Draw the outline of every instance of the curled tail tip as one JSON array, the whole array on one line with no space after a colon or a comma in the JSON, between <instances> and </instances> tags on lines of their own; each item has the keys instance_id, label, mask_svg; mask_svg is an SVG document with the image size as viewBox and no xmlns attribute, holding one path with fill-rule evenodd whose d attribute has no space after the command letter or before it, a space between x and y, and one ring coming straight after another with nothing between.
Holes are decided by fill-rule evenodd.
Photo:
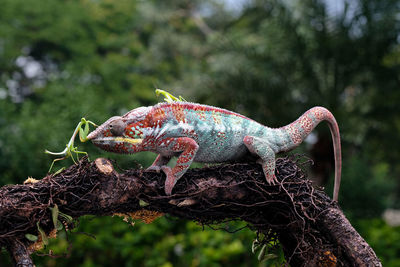
<instances>
[{"instance_id":1,"label":"curled tail tip","mask_svg":"<svg viewBox=\"0 0 400 267\"><path fill-rule=\"evenodd\" d=\"M317 120L317 125L321 121L327 121L329 126L332 138L334 151L335 169L335 178L334 185L333 200L338 202L341 178L341 168L342 166L340 134L338 125L336 120L332 113L326 108L319 106L317 106L309 110Z\"/></svg>"},{"instance_id":2,"label":"curled tail tip","mask_svg":"<svg viewBox=\"0 0 400 267\"><path fill-rule=\"evenodd\" d=\"M339 128L336 120L332 113L327 109L321 106L316 106L309 109L295 121L287 126L283 127L286 132L290 137L292 143L287 147L290 149L294 148L304 141L304 140L313 130L320 122L325 121L328 123L332 137L333 141L334 152L335 166L335 180L333 200L338 202L338 197L339 193L341 177L341 149Z\"/></svg>"},{"instance_id":3,"label":"curled tail tip","mask_svg":"<svg viewBox=\"0 0 400 267\"><path fill-rule=\"evenodd\" d=\"M334 116L326 108L318 106L315 107L311 108L301 115L298 119L291 123L283 127L283 128L289 135L292 141L294 146L296 146L303 142L305 139L321 121L328 120Z\"/></svg>"}]
</instances>

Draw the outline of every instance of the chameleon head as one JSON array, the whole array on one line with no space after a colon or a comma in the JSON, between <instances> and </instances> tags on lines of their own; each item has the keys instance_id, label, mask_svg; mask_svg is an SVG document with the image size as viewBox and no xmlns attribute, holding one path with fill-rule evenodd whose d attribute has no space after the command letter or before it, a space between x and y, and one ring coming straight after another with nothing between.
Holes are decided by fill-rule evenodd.
<instances>
[{"instance_id":1,"label":"chameleon head","mask_svg":"<svg viewBox=\"0 0 400 267\"><path fill-rule=\"evenodd\" d=\"M93 142L97 146L104 150L119 153L135 153L143 150L142 145L143 141L148 133L148 126L146 122L146 115L148 111L146 107L138 108L131 111L122 116L116 116L112 117L101 125L95 130L90 133L87 138Z\"/></svg>"}]
</instances>

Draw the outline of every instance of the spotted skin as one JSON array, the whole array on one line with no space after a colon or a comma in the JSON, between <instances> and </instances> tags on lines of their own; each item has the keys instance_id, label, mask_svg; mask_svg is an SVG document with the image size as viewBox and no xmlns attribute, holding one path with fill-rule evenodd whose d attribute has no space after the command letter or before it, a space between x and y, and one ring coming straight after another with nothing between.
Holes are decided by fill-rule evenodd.
<instances>
[{"instance_id":1,"label":"spotted skin","mask_svg":"<svg viewBox=\"0 0 400 267\"><path fill-rule=\"evenodd\" d=\"M327 121L331 131L333 140L335 161L335 177L334 200L338 199L341 171L341 154L339 129L335 119L329 111L322 107L315 107L309 110L292 123L280 128L270 128L263 125L242 115L221 108L186 102L174 102L170 103L161 103L154 106L137 108L121 116L112 117L87 136L94 144L105 150L118 153L134 153L142 151L151 151L158 154L157 158L147 170L158 171L162 170L166 175L165 190L166 194L170 195L176 183L184 174L193 162L218 163L222 162L243 161L255 157L261 165L268 183L273 184L277 182L275 174L275 154L284 151L288 151L298 146L321 121ZM178 157L176 165L172 168L166 166L170 159L174 156Z\"/></svg>"}]
</instances>

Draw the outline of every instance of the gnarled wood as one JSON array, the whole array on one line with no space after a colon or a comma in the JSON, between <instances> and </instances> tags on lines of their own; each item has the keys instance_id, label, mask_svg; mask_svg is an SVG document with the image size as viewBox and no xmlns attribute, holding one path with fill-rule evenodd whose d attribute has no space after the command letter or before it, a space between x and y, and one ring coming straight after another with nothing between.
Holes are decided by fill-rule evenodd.
<instances>
[{"instance_id":1,"label":"gnarled wood","mask_svg":"<svg viewBox=\"0 0 400 267\"><path fill-rule=\"evenodd\" d=\"M10 185L0 188L0 245L8 248L16 263L22 266L29 266L29 255L32 251L32 243L25 238L26 233L38 235L36 222L47 234L54 228L50 209L57 204L60 211L75 218L89 214L101 216L119 213L147 217L156 216L160 213L168 213L177 217L193 220L206 224L232 219L241 219L249 223L251 228L267 236L266 241L273 238L278 238L283 248L287 261L293 266L381 266L374 252L353 228L336 204L329 199L326 194L314 189L294 160L286 159L277 159L277 176L279 184L270 186L266 183L260 166L256 164L230 164L190 170L179 180L171 196L166 196L164 192L164 174L139 170L130 170L123 173L117 173L107 159L97 159L92 163L84 159L75 165L54 176L47 176L38 182L21 185ZM139 205L140 200L149 204L144 208ZM74 223L64 221L70 229L74 227Z\"/></svg>"}]
</instances>

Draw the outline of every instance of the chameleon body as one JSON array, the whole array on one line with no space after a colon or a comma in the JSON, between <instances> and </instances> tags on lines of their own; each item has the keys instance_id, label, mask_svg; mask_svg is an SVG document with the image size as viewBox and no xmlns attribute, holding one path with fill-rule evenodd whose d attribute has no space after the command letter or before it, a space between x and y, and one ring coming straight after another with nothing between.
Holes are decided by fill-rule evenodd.
<instances>
[{"instance_id":1,"label":"chameleon body","mask_svg":"<svg viewBox=\"0 0 400 267\"><path fill-rule=\"evenodd\" d=\"M288 151L299 145L321 121L327 121L330 128L333 140L335 163L335 177L334 200L338 200L341 172L341 153L339 129L335 119L329 111L322 107L313 107L292 123L280 128L270 128L244 116L224 109L205 105L186 102L172 102L170 103L161 103L154 106L137 108L121 116L112 117L89 134L88 138L97 146L105 150L118 153L134 153L142 151L151 151L159 154L148 170L158 171L162 170L166 175L165 192L169 195L177 181L187 170L193 162L216 163L247 160L251 158L256 159L262 166L267 182L273 184L277 181L275 175L275 154L284 151ZM172 168L165 166L173 156L178 156L176 165Z\"/></svg>"}]
</instances>

